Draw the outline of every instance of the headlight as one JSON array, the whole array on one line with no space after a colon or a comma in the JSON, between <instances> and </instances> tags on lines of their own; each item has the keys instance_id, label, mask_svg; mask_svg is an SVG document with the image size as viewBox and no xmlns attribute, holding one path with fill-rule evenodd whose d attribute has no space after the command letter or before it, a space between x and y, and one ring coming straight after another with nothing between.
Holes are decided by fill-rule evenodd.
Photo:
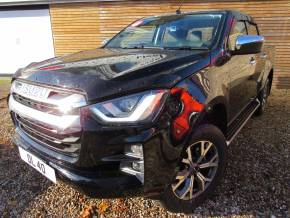
<instances>
[{"instance_id":1,"label":"headlight","mask_svg":"<svg viewBox=\"0 0 290 218\"><path fill-rule=\"evenodd\" d=\"M90 108L94 115L100 120L106 123L134 123L145 122L149 120L152 121L156 116L161 109L165 101L168 91L166 90L153 90L151 91L147 91L140 93L118 98L111 100L95 104Z\"/></svg>"}]
</instances>

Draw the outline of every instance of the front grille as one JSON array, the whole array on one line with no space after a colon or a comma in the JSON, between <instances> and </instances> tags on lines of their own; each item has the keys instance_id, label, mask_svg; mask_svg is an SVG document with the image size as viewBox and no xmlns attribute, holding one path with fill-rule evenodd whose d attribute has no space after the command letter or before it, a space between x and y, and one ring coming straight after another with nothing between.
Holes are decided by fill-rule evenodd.
<instances>
[{"instance_id":1,"label":"front grille","mask_svg":"<svg viewBox=\"0 0 290 218\"><path fill-rule=\"evenodd\" d=\"M47 103L40 102L27 98L16 93L13 93L13 98L18 102L24 105L29 107L43 112L52 114L56 115L60 115L62 114L55 105L54 105Z\"/></svg>"},{"instance_id":2,"label":"front grille","mask_svg":"<svg viewBox=\"0 0 290 218\"><path fill-rule=\"evenodd\" d=\"M57 134L57 130L51 128L45 127L44 126L26 118L24 118L14 113L14 118L16 122L16 124L28 137L44 146L48 147L54 150L71 156L75 156L79 153L80 145L80 134L82 133L78 133L73 135L59 135ZM62 141L68 138L71 138L75 140L73 143L65 143Z\"/></svg>"},{"instance_id":3,"label":"front grille","mask_svg":"<svg viewBox=\"0 0 290 218\"><path fill-rule=\"evenodd\" d=\"M80 107L84 106L87 104L84 93L69 92L61 89L39 85L31 84L17 80L13 82L11 89L11 94L9 100L9 108L12 114L16 126L26 135L41 146L44 146L53 150L67 155L74 156L79 154L81 145L80 138L81 140L82 130L80 122Z\"/></svg>"}]
</instances>

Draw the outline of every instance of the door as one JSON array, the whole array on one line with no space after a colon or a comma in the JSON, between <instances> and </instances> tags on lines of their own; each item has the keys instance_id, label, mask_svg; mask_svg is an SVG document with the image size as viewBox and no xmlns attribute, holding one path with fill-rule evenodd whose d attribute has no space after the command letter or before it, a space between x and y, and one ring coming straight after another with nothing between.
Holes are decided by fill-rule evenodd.
<instances>
[{"instance_id":1,"label":"door","mask_svg":"<svg viewBox=\"0 0 290 218\"><path fill-rule=\"evenodd\" d=\"M229 78L230 76L229 95L230 109L229 113L230 120L237 116L247 105L250 101L253 96L253 89L255 85L253 82L253 77L254 75L256 62L255 55L233 55L229 61ZM235 21L235 23L233 24L231 32L229 36L228 45L228 50L234 50L237 37L241 35L247 35L247 30L245 21Z\"/></svg>"},{"instance_id":2,"label":"door","mask_svg":"<svg viewBox=\"0 0 290 218\"><path fill-rule=\"evenodd\" d=\"M258 94L260 89L262 88L261 85L264 67L265 65L265 61L267 57L266 53L265 53L262 48L262 51L254 56L255 60L255 68L253 76L251 77L252 87L251 94L252 98L258 97L257 96ZM259 35L259 33L257 25L252 23L246 22L247 27L248 35Z\"/></svg>"},{"instance_id":3,"label":"door","mask_svg":"<svg viewBox=\"0 0 290 218\"><path fill-rule=\"evenodd\" d=\"M19 68L25 67L30 63L44 60L54 56L54 50L52 34L49 11L48 9L26 10L0 10L0 28L1 32L0 37L0 74L13 74Z\"/></svg>"}]
</instances>

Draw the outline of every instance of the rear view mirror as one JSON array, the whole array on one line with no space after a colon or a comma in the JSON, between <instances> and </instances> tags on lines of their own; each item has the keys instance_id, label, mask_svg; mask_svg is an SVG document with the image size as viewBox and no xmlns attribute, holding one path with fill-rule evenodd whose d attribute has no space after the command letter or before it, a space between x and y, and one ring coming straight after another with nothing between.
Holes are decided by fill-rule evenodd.
<instances>
[{"instance_id":1,"label":"rear view mirror","mask_svg":"<svg viewBox=\"0 0 290 218\"><path fill-rule=\"evenodd\" d=\"M232 53L236 55L251 54L255 54L260 53L264 42L264 38L263 36L255 35L240 35L242 36L238 36L236 41L235 48L235 49Z\"/></svg>"}]
</instances>

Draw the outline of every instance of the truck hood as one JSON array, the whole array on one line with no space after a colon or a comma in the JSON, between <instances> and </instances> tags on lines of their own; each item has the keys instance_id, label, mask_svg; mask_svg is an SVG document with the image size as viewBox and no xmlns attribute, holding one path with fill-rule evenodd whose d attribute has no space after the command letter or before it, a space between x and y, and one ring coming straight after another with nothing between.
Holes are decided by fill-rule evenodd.
<instances>
[{"instance_id":1,"label":"truck hood","mask_svg":"<svg viewBox=\"0 0 290 218\"><path fill-rule=\"evenodd\" d=\"M202 51L198 50L194 51L163 50L159 49L95 49L93 50L85 51L70 55L51 59L37 63L33 63L18 71L15 76L16 78L26 80L33 83L37 83L69 89L79 90L86 93L86 96L89 102L94 102L108 98L114 95L120 95L149 89L164 88L170 88L183 79L195 72L209 65L210 61L210 56L208 51Z\"/></svg>"}]
</instances>

